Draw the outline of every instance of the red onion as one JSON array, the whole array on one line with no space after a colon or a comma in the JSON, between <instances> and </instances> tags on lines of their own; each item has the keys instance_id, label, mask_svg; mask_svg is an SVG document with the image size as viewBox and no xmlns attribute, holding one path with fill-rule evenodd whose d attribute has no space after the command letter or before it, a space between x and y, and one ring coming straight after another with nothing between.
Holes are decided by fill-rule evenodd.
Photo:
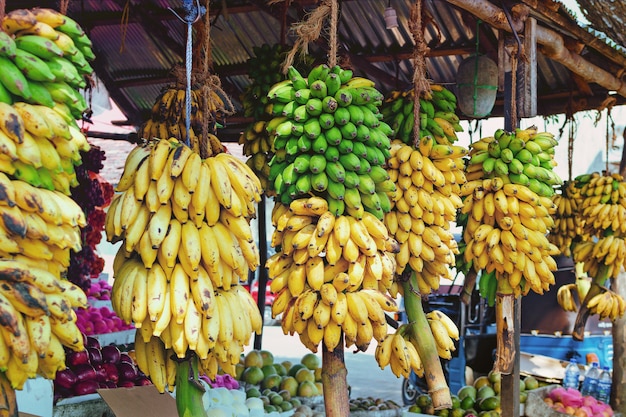
<instances>
[{"instance_id":1,"label":"red onion","mask_svg":"<svg viewBox=\"0 0 626 417\"><path fill-rule=\"evenodd\" d=\"M85 380L77 382L74 386L72 390L75 395L85 395L95 393L99 387L99 383L94 380Z\"/></svg>"},{"instance_id":2,"label":"red onion","mask_svg":"<svg viewBox=\"0 0 626 417\"><path fill-rule=\"evenodd\" d=\"M148 378L145 376L140 376L134 381L135 385L139 386L152 385L152 383L149 378Z\"/></svg>"},{"instance_id":3,"label":"red onion","mask_svg":"<svg viewBox=\"0 0 626 417\"><path fill-rule=\"evenodd\" d=\"M118 347L114 345L108 345L101 348L103 362L105 362L117 364L120 359L121 353Z\"/></svg>"},{"instance_id":4,"label":"red onion","mask_svg":"<svg viewBox=\"0 0 626 417\"><path fill-rule=\"evenodd\" d=\"M135 380L138 376L137 367L136 369L135 365L124 362L118 364L117 369L119 372L119 376L120 380Z\"/></svg>"},{"instance_id":5,"label":"red onion","mask_svg":"<svg viewBox=\"0 0 626 417\"><path fill-rule=\"evenodd\" d=\"M89 354L86 349L82 351L70 351L66 356L66 364L72 368L82 364L88 364L90 359Z\"/></svg>"},{"instance_id":6,"label":"red onion","mask_svg":"<svg viewBox=\"0 0 626 417\"><path fill-rule=\"evenodd\" d=\"M129 363L134 365L135 363L128 353L124 352L122 352L120 356L120 363L125 362Z\"/></svg>"},{"instance_id":7,"label":"red onion","mask_svg":"<svg viewBox=\"0 0 626 417\"><path fill-rule=\"evenodd\" d=\"M70 389L77 381L77 376L74 371L68 368L57 372L55 379L55 384L63 388Z\"/></svg>"},{"instance_id":8,"label":"red onion","mask_svg":"<svg viewBox=\"0 0 626 417\"><path fill-rule=\"evenodd\" d=\"M127 388L134 387L135 385L134 381L130 380L122 380L118 382L117 386L120 387Z\"/></svg>"},{"instance_id":9,"label":"red onion","mask_svg":"<svg viewBox=\"0 0 626 417\"><path fill-rule=\"evenodd\" d=\"M93 366L98 365L102 363L103 361L102 354L100 350L100 349L92 347L88 347L87 350L89 357L89 361Z\"/></svg>"},{"instance_id":10,"label":"red onion","mask_svg":"<svg viewBox=\"0 0 626 417\"><path fill-rule=\"evenodd\" d=\"M114 382L117 382L119 379L119 374L118 369L116 365L112 363L104 363L100 366L105 370L106 374L107 380Z\"/></svg>"},{"instance_id":11,"label":"red onion","mask_svg":"<svg viewBox=\"0 0 626 417\"><path fill-rule=\"evenodd\" d=\"M101 348L99 340L96 338L91 336L87 336L85 346L88 347L99 349Z\"/></svg>"},{"instance_id":12,"label":"red onion","mask_svg":"<svg viewBox=\"0 0 626 417\"><path fill-rule=\"evenodd\" d=\"M88 364L82 364L77 366L74 370L76 377L78 381L84 381L91 380L96 381L97 376L96 371L92 365Z\"/></svg>"}]
</instances>

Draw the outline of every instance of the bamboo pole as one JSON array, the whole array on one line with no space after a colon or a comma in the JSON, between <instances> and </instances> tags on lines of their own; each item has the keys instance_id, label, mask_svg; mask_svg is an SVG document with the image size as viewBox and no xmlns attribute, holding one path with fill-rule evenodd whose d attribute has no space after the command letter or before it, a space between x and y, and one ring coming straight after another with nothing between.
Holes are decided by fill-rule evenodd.
<instances>
[{"instance_id":1,"label":"bamboo pole","mask_svg":"<svg viewBox=\"0 0 626 417\"><path fill-rule=\"evenodd\" d=\"M586 81L596 83L610 91L615 91L620 95L626 98L626 85L616 76L586 60L580 55L568 50L562 36L553 30L537 25L537 41L541 46L540 51L546 56L563 65ZM510 27L501 8L489 2L482 0L448 0L448 2L474 15L497 29L513 32ZM519 19L513 21L513 30L520 33L523 29L523 22ZM519 10L530 9L526 6L519 6Z\"/></svg>"}]
</instances>

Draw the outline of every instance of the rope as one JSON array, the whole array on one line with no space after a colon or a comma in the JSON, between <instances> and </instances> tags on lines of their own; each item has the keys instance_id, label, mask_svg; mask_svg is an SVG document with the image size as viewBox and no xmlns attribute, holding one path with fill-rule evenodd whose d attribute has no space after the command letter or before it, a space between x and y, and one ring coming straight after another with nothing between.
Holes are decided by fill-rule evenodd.
<instances>
[{"instance_id":1,"label":"rope","mask_svg":"<svg viewBox=\"0 0 626 417\"><path fill-rule=\"evenodd\" d=\"M125 41L128 27L130 11L130 0L127 0L123 9L122 13L120 26L121 36L121 41L120 48L119 52L122 53L125 47Z\"/></svg>"},{"instance_id":2,"label":"rope","mask_svg":"<svg viewBox=\"0 0 626 417\"><path fill-rule=\"evenodd\" d=\"M511 83L511 124L513 131L518 125L518 118L516 102L517 98L517 74L518 58L518 54L514 53L511 57L511 63L512 71L511 78L512 76Z\"/></svg>"},{"instance_id":3,"label":"rope","mask_svg":"<svg viewBox=\"0 0 626 417\"><path fill-rule=\"evenodd\" d=\"M5 15L6 0L0 0L0 21L2 21Z\"/></svg>"},{"instance_id":4,"label":"rope","mask_svg":"<svg viewBox=\"0 0 626 417\"><path fill-rule=\"evenodd\" d=\"M424 40L422 18L422 0L418 0L411 6L409 26L410 31L414 40L415 46L412 56L414 67L413 82L414 94L413 98L414 102L413 112L414 120L414 127L413 131L414 137L413 141L415 146L419 145L420 135L420 104L419 99L424 95L431 94L431 89L426 77L426 62L425 58L429 49Z\"/></svg>"},{"instance_id":5,"label":"rope","mask_svg":"<svg viewBox=\"0 0 626 417\"><path fill-rule=\"evenodd\" d=\"M69 0L60 0L59 5L59 12L64 15L67 15L67 13L69 5Z\"/></svg>"},{"instance_id":6,"label":"rope","mask_svg":"<svg viewBox=\"0 0 626 417\"><path fill-rule=\"evenodd\" d=\"M208 156L209 152L209 141L207 140L209 131L209 102L211 95L211 83L204 83L201 91L202 107L202 112L205 116L202 124L201 137L205 139L200 141L200 152L202 156ZM209 75L209 68L211 64L212 56L212 51L210 41L210 30L211 26L210 15L210 1L206 1L205 28L204 26L205 35L203 41L203 47L202 49L204 54L202 64L202 70L205 77Z\"/></svg>"},{"instance_id":7,"label":"rope","mask_svg":"<svg viewBox=\"0 0 626 417\"><path fill-rule=\"evenodd\" d=\"M605 166L607 176L610 171L609 170L609 153L610 141L609 137L610 125L610 118L611 108L607 108L606 127L605 149Z\"/></svg>"},{"instance_id":8,"label":"rope","mask_svg":"<svg viewBox=\"0 0 626 417\"><path fill-rule=\"evenodd\" d=\"M331 0L330 5L330 22L329 45L329 57L328 64L331 69L337 64L338 42L337 40L338 20L339 9L338 5L337 0Z\"/></svg>"},{"instance_id":9,"label":"rope","mask_svg":"<svg viewBox=\"0 0 626 417\"><path fill-rule=\"evenodd\" d=\"M185 135L185 142L187 146L191 146L190 141L190 129L191 107L191 82L192 60L192 22L188 20L187 23L186 59L185 63L186 77L185 111L185 126L186 130Z\"/></svg>"},{"instance_id":10,"label":"rope","mask_svg":"<svg viewBox=\"0 0 626 417\"><path fill-rule=\"evenodd\" d=\"M571 116L570 121L569 129L568 148L568 178L571 183L573 176L573 159L574 143L575 125L573 116Z\"/></svg>"}]
</instances>

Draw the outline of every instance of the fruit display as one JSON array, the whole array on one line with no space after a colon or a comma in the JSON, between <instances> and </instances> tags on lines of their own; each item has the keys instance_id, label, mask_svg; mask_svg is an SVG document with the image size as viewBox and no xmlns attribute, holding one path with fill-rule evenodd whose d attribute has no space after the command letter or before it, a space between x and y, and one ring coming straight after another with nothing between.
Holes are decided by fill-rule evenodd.
<instances>
[{"instance_id":1,"label":"fruit display","mask_svg":"<svg viewBox=\"0 0 626 417\"><path fill-rule=\"evenodd\" d=\"M323 63L311 70L305 78L293 66L288 69L288 79L274 85L268 94L271 103L283 105L282 116L269 120L266 128L274 137L275 154L270 162L269 179L280 203L288 205L292 200L310 195L319 196L327 201L331 212L337 217L345 213L360 220L364 211L368 211L381 220L390 207L390 202L386 192L394 189L383 166L389 155L391 127L384 122L378 108L382 101L382 94L374 88L374 83L368 79L352 76L352 71L335 66L331 69Z\"/></svg>"},{"instance_id":2,"label":"fruit display","mask_svg":"<svg viewBox=\"0 0 626 417\"><path fill-rule=\"evenodd\" d=\"M433 406L431 397L427 394L422 394L417 397L414 405L409 406L408 412L439 416L456 417L475 417L479 416L488 417L496 417L501 415L500 407L501 399L500 394L501 374L497 372L491 371L488 375L484 375L475 379L472 384L466 385L460 388L456 395L452 395L452 407L435 411ZM539 383L535 377L531 376L525 376L520 379L520 404L525 404L528 396L528 392L539 387Z\"/></svg>"},{"instance_id":3,"label":"fruit display","mask_svg":"<svg viewBox=\"0 0 626 417\"><path fill-rule=\"evenodd\" d=\"M400 410L401 407L393 400L386 400L369 396L370 397L359 397L350 399L350 409L351 413L366 412L371 412L389 410Z\"/></svg>"},{"instance_id":4,"label":"fruit display","mask_svg":"<svg viewBox=\"0 0 626 417\"><path fill-rule=\"evenodd\" d=\"M136 338L137 363L161 392L174 386L170 355L185 358L189 351L194 351L200 359L206 374L215 376L218 366L232 375L242 349L248 343L252 331L260 332L262 323L259 311L250 295L238 282L247 279L248 270L258 267L258 253L248 221L255 215L254 203L260 199L260 183L245 164L229 154L221 153L203 159L188 146L172 138L155 140L132 149L117 187L119 193L111 203L105 228L109 241L123 241L113 266L115 279L112 290L112 307L119 317L139 328Z\"/></svg>"},{"instance_id":5,"label":"fruit display","mask_svg":"<svg viewBox=\"0 0 626 417\"><path fill-rule=\"evenodd\" d=\"M552 198L556 208L554 215L553 213L554 224L548 235L548 240L552 243L557 246L563 255L569 257L573 256L571 250L573 241L576 237L581 236L583 232L580 214L580 204L581 202L580 189L576 187L576 181L566 181L560 188L560 193L555 193Z\"/></svg>"},{"instance_id":6,"label":"fruit display","mask_svg":"<svg viewBox=\"0 0 626 417\"><path fill-rule=\"evenodd\" d=\"M224 152L219 139L213 134L216 122L223 120L224 116L230 112L231 104L220 96L218 88L212 88L206 94L200 79L192 84L190 104L190 126L189 131L190 143L196 154L201 152L199 147L201 142L206 146L210 146L209 154ZM150 118L138 129L137 134L140 139L148 140L156 138L173 138L181 142L185 142L187 133L186 122L186 91L184 83L174 83L164 88L157 97L155 102L151 109ZM209 124L208 132L204 133L203 127L205 123ZM206 135L206 141L204 141L203 135Z\"/></svg>"},{"instance_id":7,"label":"fruit display","mask_svg":"<svg viewBox=\"0 0 626 417\"><path fill-rule=\"evenodd\" d=\"M549 391L543 400L549 407L558 412L577 417L589 417L594 416L609 417L615 415L611 406L595 399L593 396L587 395L583 396L578 390L571 388L566 388L559 386Z\"/></svg>"},{"instance_id":8,"label":"fruit display","mask_svg":"<svg viewBox=\"0 0 626 417\"><path fill-rule=\"evenodd\" d=\"M551 198L553 191L552 186L560 182L552 169L552 153L556 142L548 132L539 133L533 128L513 132L497 131L495 136L483 138L471 145L470 162L466 171L468 182L461 187L461 195L464 199L462 215L465 263L471 262L475 271L486 270L480 283L482 290L493 301L497 284L509 286L514 295L526 294L531 290L541 294L555 282L553 272L557 267L553 256L560 253L557 247L548 241L546 234L554 224L552 216L556 208Z\"/></svg>"},{"instance_id":9,"label":"fruit display","mask_svg":"<svg viewBox=\"0 0 626 417\"><path fill-rule=\"evenodd\" d=\"M86 335L99 335L133 329L134 326L127 324L121 319L107 306L95 307L91 306L87 309L83 310L78 310L76 313L77 317L76 324L80 331Z\"/></svg>"},{"instance_id":10,"label":"fruit display","mask_svg":"<svg viewBox=\"0 0 626 417\"><path fill-rule=\"evenodd\" d=\"M420 137L429 136L435 138L437 143L442 144L454 143L457 139L456 132L462 132L463 129L459 122L459 118L456 114L456 96L448 89L439 85L431 85L431 91L425 94L419 98L419 127ZM414 137L413 132L416 125L414 117L415 93L414 89L403 91L393 91L385 98L381 110L385 121L389 122L394 132L391 139L397 139L406 144L412 144Z\"/></svg>"},{"instance_id":11,"label":"fruit display","mask_svg":"<svg viewBox=\"0 0 626 417\"><path fill-rule=\"evenodd\" d=\"M268 121L275 117L288 115L283 113L284 106L280 103L270 103L267 94L272 86L283 79L282 70L282 64L288 51L286 47L280 44L271 45L265 44L253 48L254 56L248 59L247 64L249 71L248 75L253 81L246 89L241 99L245 117L251 117L255 120L243 131L238 141L243 147L243 154L249 157L247 163L260 179L264 192L269 196L273 196L273 189L268 185L269 163L274 154L272 137L266 128ZM308 71L312 65L311 56L307 56L294 66L300 71Z\"/></svg>"},{"instance_id":12,"label":"fruit display","mask_svg":"<svg viewBox=\"0 0 626 417\"><path fill-rule=\"evenodd\" d=\"M0 179L2 191L1 216L0 274L3 278L0 301L5 319L0 340L0 367L13 388L21 389L28 378L33 378L38 374L51 380L65 366L66 353L64 346L74 351L83 350L83 338L77 326L77 315L73 308L87 308L87 297L81 288L67 279L71 253L80 251L83 243L80 229L87 224L86 215L78 204L70 198L71 188L77 182L75 167L82 163L81 151L86 151L91 147L75 122L87 108L84 97L76 90L86 85L86 78L93 72L87 61L93 59L90 41L76 22L52 9L35 8L14 10L4 15L0 37L0 74Z\"/></svg>"},{"instance_id":13,"label":"fruit display","mask_svg":"<svg viewBox=\"0 0 626 417\"><path fill-rule=\"evenodd\" d=\"M57 372L54 382L54 402L64 398L96 393L96 389L105 388L130 387L151 384L150 380L140 371L129 353L120 351L118 347L114 345L101 346L97 339L90 337L85 337L84 344L86 349L78 352L66 350L67 358L67 368Z\"/></svg>"}]
</instances>

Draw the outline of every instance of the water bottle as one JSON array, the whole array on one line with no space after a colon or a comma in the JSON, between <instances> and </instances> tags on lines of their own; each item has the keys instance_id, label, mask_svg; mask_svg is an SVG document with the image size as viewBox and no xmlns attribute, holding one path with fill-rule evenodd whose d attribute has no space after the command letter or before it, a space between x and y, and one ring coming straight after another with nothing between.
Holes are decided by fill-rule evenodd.
<instances>
[{"instance_id":1,"label":"water bottle","mask_svg":"<svg viewBox=\"0 0 626 417\"><path fill-rule=\"evenodd\" d=\"M569 363L565 369L565 374L563 380L563 387L568 388L578 389L579 385L580 372L576 358L572 358Z\"/></svg>"},{"instance_id":2,"label":"water bottle","mask_svg":"<svg viewBox=\"0 0 626 417\"><path fill-rule=\"evenodd\" d=\"M612 378L609 368L606 366L604 366L600 375L597 386L596 391L596 399L603 402L608 404L610 399Z\"/></svg>"},{"instance_id":3,"label":"water bottle","mask_svg":"<svg viewBox=\"0 0 626 417\"><path fill-rule=\"evenodd\" d=\"M599 363L594 361L589 368L585 374L581 389L581 394L585 396L595 396L596 389L601 372L599 365Z\"/></svg>"}]
</instances>

